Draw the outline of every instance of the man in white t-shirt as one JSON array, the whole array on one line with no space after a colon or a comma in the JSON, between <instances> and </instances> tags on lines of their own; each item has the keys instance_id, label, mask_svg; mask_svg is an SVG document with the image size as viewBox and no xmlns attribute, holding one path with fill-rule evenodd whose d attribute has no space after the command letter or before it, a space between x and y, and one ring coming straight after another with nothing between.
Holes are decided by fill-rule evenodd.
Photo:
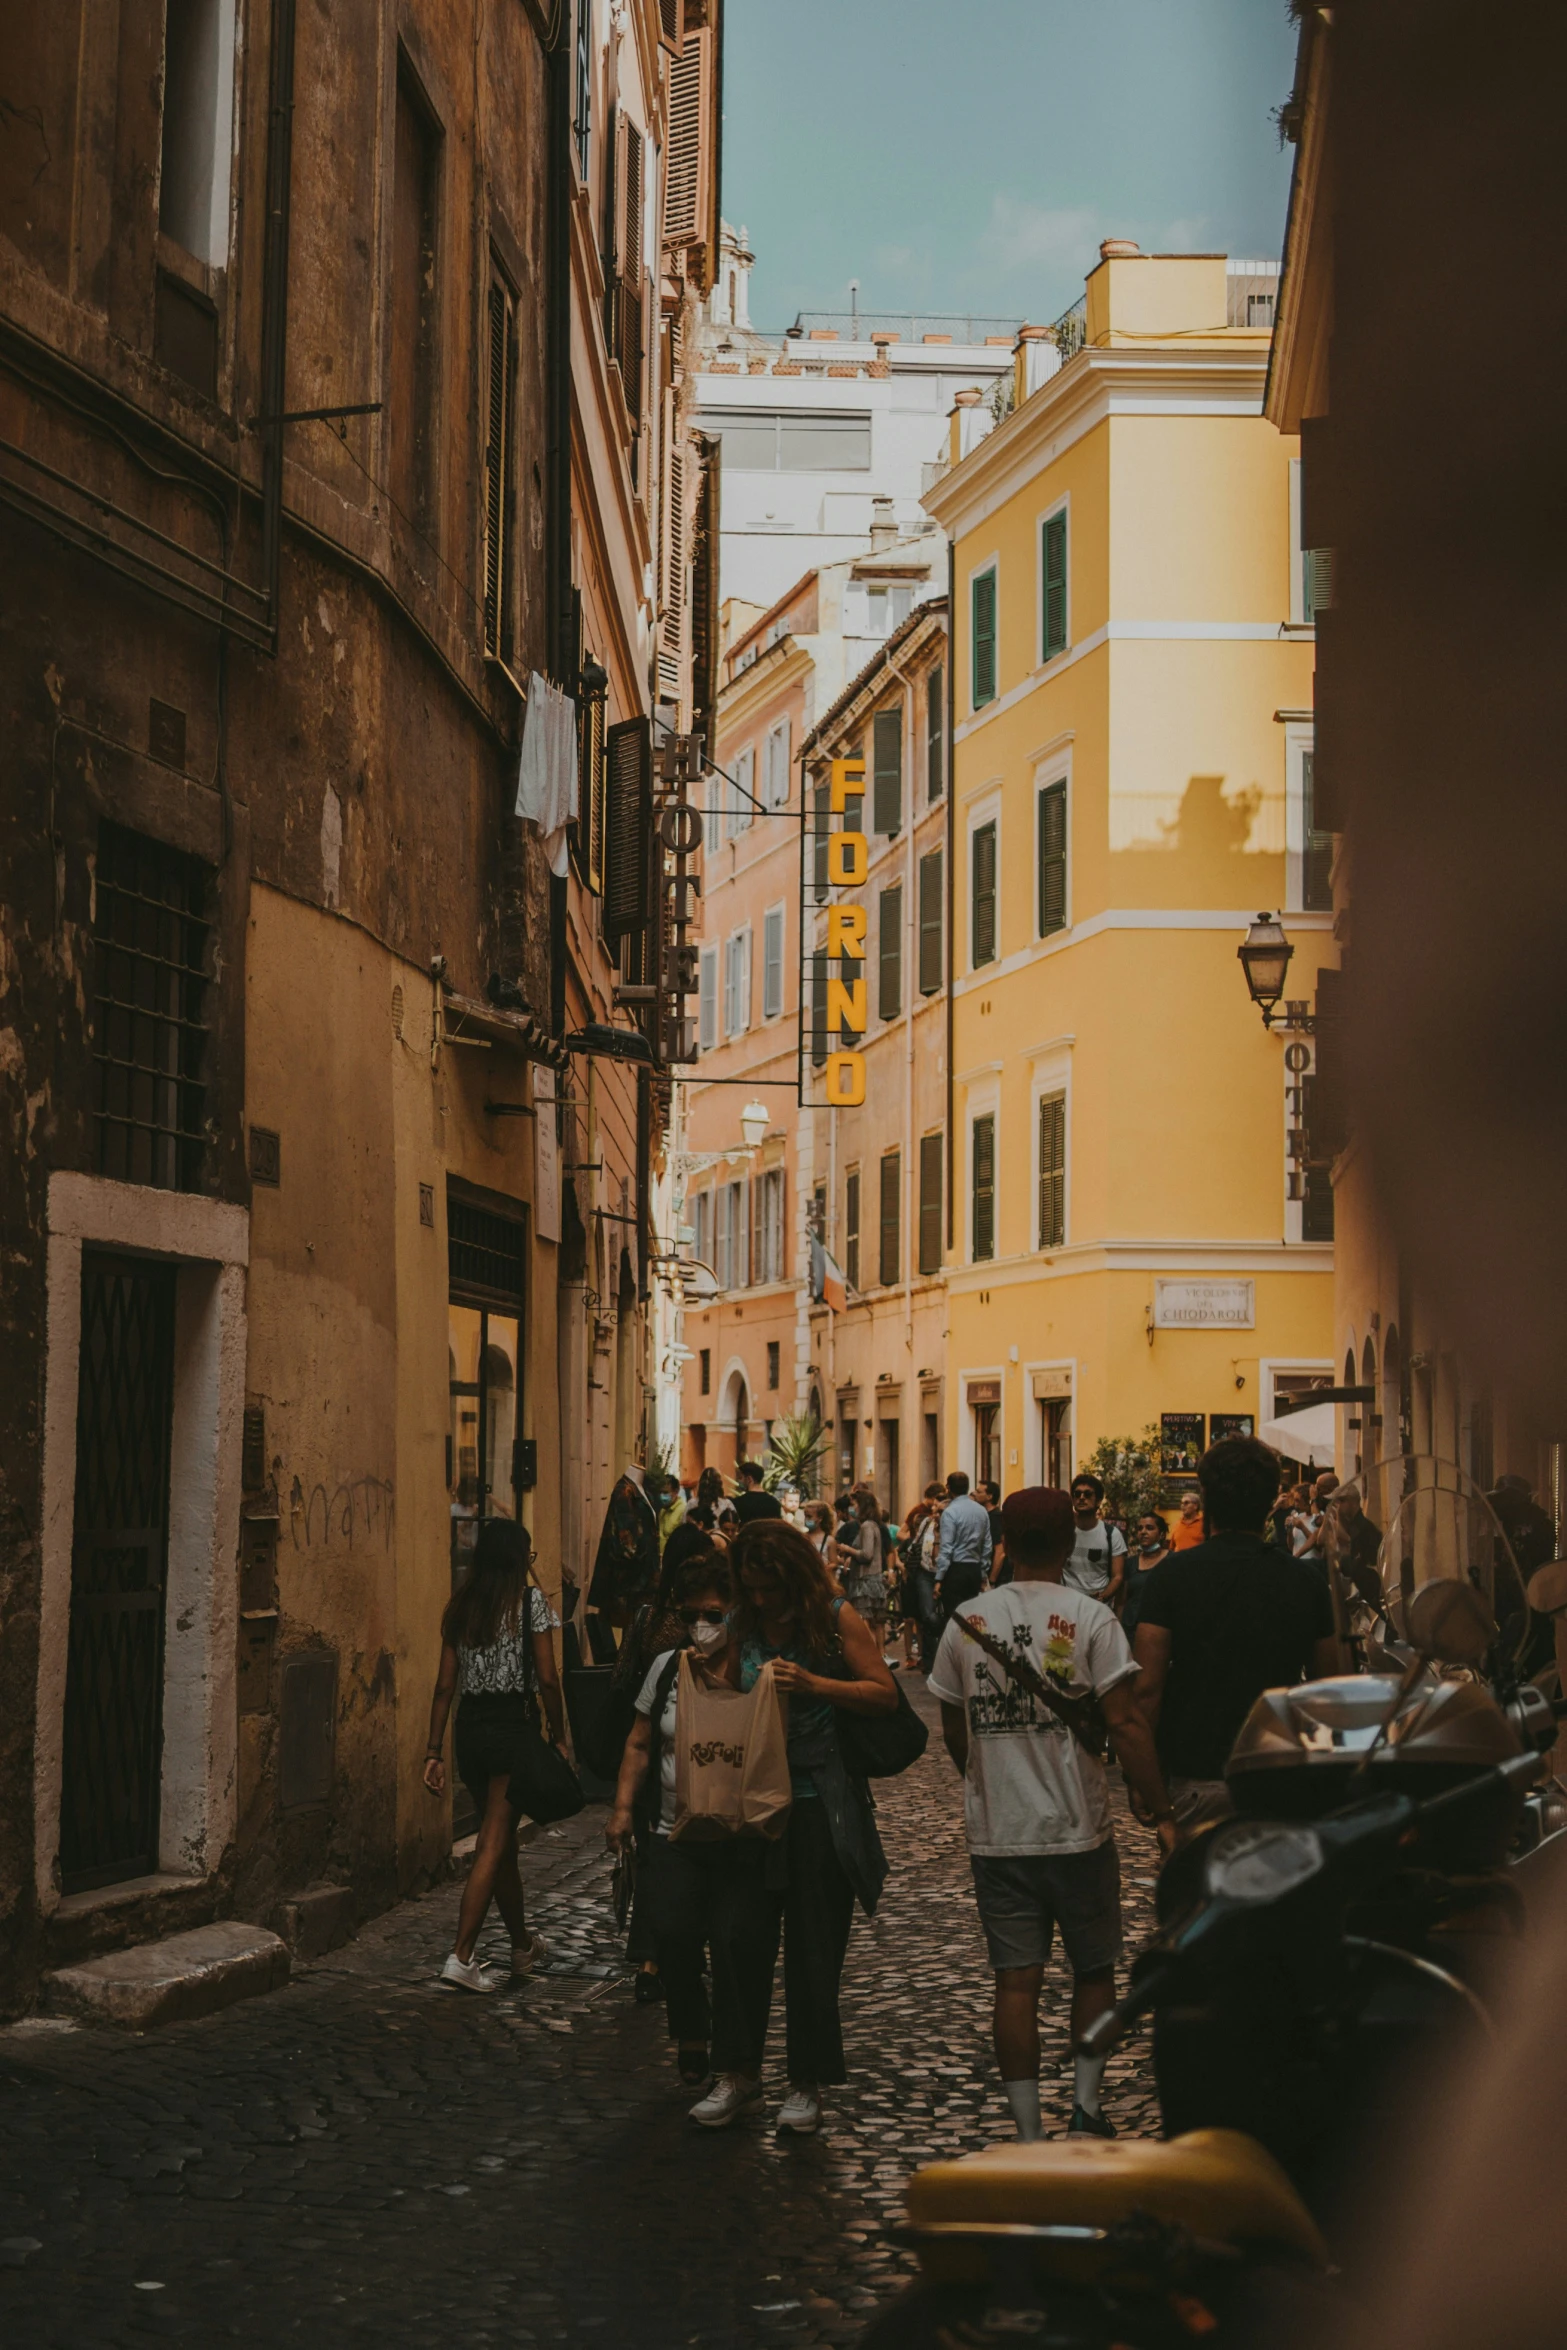
<instances>
[{"instance_id":1,"label":"man in white t-shirt","mask_svg":"<svg viewBox=\"0 0 1567 2350\"><path fill-rule=\"evenodd\" d=\"M1119 1875L1105 1770L1056 1711L963 1631L965 1618L1064 1695L1097 1697L1127 1784L1156 1823L1166 1851L1177 1841L1174 1820L1150 1733L1131 1691L1137 1668L1117 1619L1104 1604L1063 1584L1077 1531L1072 1501L1064 1491L1035 1487L1010 1494L1003 1507L1005 1545L1014 1579L960 1606L943 1637L927 1686L941 1703L944 1740L965 1782L965 1819L978 1905L996 1978L994 2036L1003 2085L1022 2140L1040 2137L1038 2000L1056 1925L1074 1974L1071 2022L1074 2042L1114 2003L1114 1969L1121 1950ZM1071 2135L1115 2136L1099 2102L1104 2059L1077 2055Z\"/></svg>"},{"instance_id":2,"label":"man in white t-shirt","mask_svg":"<svg viewBox=\"0 0 1567 2350\"><path fill-rule=\"evenodd\" d=\"M1075 1530L1074 1544L1062 1576L1065 1584L1113 1608L1123 1584L1128 1546L1119 1528L1103 1520L1099 1514L1104 1495L1103 1483L1090 1473L1081 1472L1072 1480L1071 1499Z\"/></svg>"}]
</instances>

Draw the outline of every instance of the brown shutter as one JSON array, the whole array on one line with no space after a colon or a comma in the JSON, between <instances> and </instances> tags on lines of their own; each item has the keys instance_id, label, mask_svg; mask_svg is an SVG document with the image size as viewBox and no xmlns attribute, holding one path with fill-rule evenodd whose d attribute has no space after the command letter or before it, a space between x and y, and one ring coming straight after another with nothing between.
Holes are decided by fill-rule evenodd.
<instances>
[{"instance_id":1,"label":"brown shutter","mask_svg":"<svg viewBox=\"0 0 1567 2350\"><path fill-rule=\"evenodd\" d=\"M704 242L708 234L710 144L704 134L711 114L712 29L687 30L681 52L670 68L664 240L669 244Z\"/></svg>"},{"instance_id":2,"label":"brown shutter","mask_svg":"<svg viewBox=\"0 0 1567 2350\"><path fill-rule=\"evenodd\" d=\"M944 852L938 848L919 859L918 932L918 982L921 995L940 993L943 982L943 939L944 917L943 872Z\"/></svg>"},{"instance_id":3,"label":"brown shutter","mask_svg":"<svg viewBox=\"0 0 1567 2350\"><path fill-rule=\"evenodd\" d=\"M879 1279L883 1286L896 1285L900 1274L901 1246L901 1153L894 1151L883 1156L880 1162Z\"/></svg>"},{"instance_id":4,"label":"brown shutter","mask_svg":"<svg viewBox=\"0 0 1567 2350\"><path fill-rule=\"evenodd\" d=\"M919 1147L918 1271L923 1275L935 1274L941 1266L941 1223L944 1137L940 1131L922 1136Z\"/></svg>"},{"instance_id":5,"label":"brown shutter","mask_svg":"<svg viewBox=\"0 0 1567 2350\"><path fill-rule=\"evenodd\" d=\"M1064 1202L1065 1184L1065 1095L1060 1093L1042 1097L1039 1104L1038 1247L1048 1249L1063 1246L1065 1235Z\"/></svg>"},{"instance_id":6,"label":"brown shutter","mask_svg":"<svg viewBox=\"0 0 1567 2350\"><path fill-rule=\"evenodd\" d=\"M510 466L510 446L512 435L512 390L517 334L509 289L497 278L491 277L488 308L488 370L484 464L483 640L486 654L503 658L512 529Z\"/></svg>"},{"instance_id":7,"label":"brown shutter","mask_svg":"<svg viewBox=\"0 0 1567 2350\"><path fill-rule=\"evenodd\" d=\"M899 883L880 892L879 906L878 1013L883 1021L897 1020L901 1009L902 888Z\"/></svg>"},{"instance_id":8,"label":"brown shutter","mask_svg":"<svg viewBox=\"0 0 1567 2350\"><path fill-rule=\"evenodd\" d=\"M619 723L608 730L607 755L603 917L606 934L615 940L645 929L650 919L651 839L651 730L646 717Z\"/></svg>"}]
</instances>

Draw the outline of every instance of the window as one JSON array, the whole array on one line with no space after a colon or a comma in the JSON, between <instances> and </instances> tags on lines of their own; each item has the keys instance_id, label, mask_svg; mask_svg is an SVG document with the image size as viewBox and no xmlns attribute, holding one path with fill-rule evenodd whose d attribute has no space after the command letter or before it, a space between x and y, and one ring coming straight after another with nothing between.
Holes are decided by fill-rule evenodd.
<instances>
[{"instance_id":1,"label":"window","mask_svg":"<svg viewBox=\"0 0 1567 2350\"><path fill-rule=\"evenodd\" d=\"M514 559L514 488L512 476L514 437L514 405L518 344L514 293L498 271L492 271L489 290L484 474L483 627L485 653L503 661L509 657ZM598 701L578 706L581 735L590 738L596 726L602 742L603 703ZM592 830L591 801L579 791L579 800Z\"/></svg>"},{"instance_id":2,"label":"window","mask_svg":"<svg viewBox=\"0 0 1567 2350\"><path fill-rule=\"evenodd\" d=\"M971 836L971 889L972 893L971 960L975 967L994 961L997 949L997 822L992 820L975 828Z\"/></svg>"},{"instance_id":3,"label":"window","mask_svg":"<svg viewBox=\"0 0 1567 2350\"><path fill-rule=\"evenodd\" d=\"M751 934L747 927L731 935L724 945L724 1035L731 1038L745 1032L750 1023L750 984Z\"/></svg>"},{"instance_id":4,"label":"window","mask_svg":"<svg viewBox=\"0 0 1567 2350\"><path fill-rule=\"evenodd\" d=\"M971 1220L971 1254L974 1261L987 1260L995 1256L995 1115L988 1113L974 1119L971 1132L972 1169Z\"/></svg>"},{"instance_id":5,"label":"window","mask_svg":"<svg viewBox=\"0 0 1567 2350\"><path fill-rule=\"evenodd\" d=\"M699 1351L699 1379L700 1393L705 1396L711 1394L711 1349L704 1348Z\"/></svg>"},{"instance_id":6,"label":"window","mask_svg":"<svg viewBox=\"0 0 1567 2350\"><path fill-rule=\"evenodd\" d=\"M744 1180L721 1185L716 1192L716 1237L713 1267L720 1289L727 1290L747 1286L748 1280L749 1234Z\"/></svg>"},{"instance_id":7,"label":"window","mask_svg":"<svg viewBox=\"0 0 1567 2350\"><path fill-rule=\"evenodd\" d=\"M754 1257L755 1277L758 1282L777 1282L785 1277L785 1246L784 1223L785 1177L782 1167L764 1171L757 1186L758 1202L756 1245Z\"/></svg>"},{"instance_id":8,"label":"window","mask_svg":"<svg viewBox=\"0 0 1567 2350\"><path fill-rule=\"evenodd\" d=\"M879 1235L879 1280L885 1286L895 1285L900 1278L901 1255L900 1213L901 1207L901 1153L894 1151L883 1155L880 1162Z\"/></svg>"},{"instance_id":9,"label":"window","mask_svg":"<svg viewBox=\"0 0 1567 2350\"><path fill-rule=\"evenodd\" d=\"M165 39L163 110L159 191L159 229L198 261L210 267L225 267L228 259L231 164L234 144L233 99L235 23L234 0L168 0Z\"/></svg>"},{"instance_id":10,"label":"window","mask_svg":"<svg viewBox=\"0 0 1567 2350\"><path fill-rule=\"evenodd\" d=\"M577 0L576 11L574 114L572 127L579 173L584 182L588 176L591 146L591 34L592 0Z\"/></svg>"},{"instance_id":11,"label":"window","mask_svg":"<svg viewBox=\"0 0 1567 2350\"><path fill-rule=\"evenodd\" d=\"M938 849L920 858L918 873L919 938L918 947L919 992L924 996L939 992L943 983L943 939L944 917L943 888L943 851Z\"/></svg>"},{"instance_id":12,"label":"window","mask_svg":"<svg viewBox=\"0 0 1567 2350\"><path fill-rule=\"evenodd\" d=\"M767 910L764 917L763 998L763 1018L770 1019L777 1017L783 1010L784 992L785 908L781 905Z\"/></svg>"},{"instance_id":13,"label":"window","mask_svg":"<svg viewBox=\"0 0 1567 2350\"><path fill-rule=\"evenodd\" d=\"M826 1002L829 979L830 959L823 953L815 952L809 958L810 980L810 1047L813 1066L819 1068L825 1065L828 1053Z\"/></svg>"},{"instance_id":14,"label":"window","mask_svg":"<svg viewBox=\"0 0 1567 2350\"><path fill-rule=\"evenodd\" d=\"M824 903L828 894L828 844L830 832L830 788L824 785L816 788L813 798L812 886L815 903Z\"/></svg>"},{"instance_id":15,"label":"window","mask_svg":"<svg viewBox=\"0 0 1567 2350\"><path fill-rule=\"evenodd\" d=\"M919 1148L918 1255L918 1271L924 1276L940 1271L942 1252L941 1219L942 1215L944 1136L938 1131L921 1137Z\"/></svg>"},{"instance_id":16,"label":"window","mask_svg":"<svg viewBox=\"0 0 1567 2350\"><path fill-rule=\"evenodd\" d=\"M1065 1240L1066 1116L1066 1099L1064 1091L1041 1096L1038 1107L1038 1247L1043 1250L1061 1247Z\"/></svg>"},{"instance_id":17,"label":"window","mask_svg":"<svg viewBox=\"0 0 1567 2350\"><path fill-rule=\"evenodd\" d=\"M716 946L701 948L699 964L699 1046L702 1051L711 1051L718 1043L718 951Z\"/></svg>"},{"instance_id":18,"label":"window","mask_svg":"<svg viewBox=\"0 0 1567 2350\"><path fill-rule=\"evenodd\" d=\"M749 410L707 410L694 419L697 430L720 437L724 470L807 471L869 470L871 463L871 420L867 411L807 415Z\"/></svg>"},{"instance_id":19,"label":"window","mask_svg":"<svg viewBox=\"0 0 1567 2350\"><path fill-rule=\"evenodd\" d=\"M764 745L764 771L762 797L765 806L770 809L780 809L788 805L790 794L791 720L786 716L769 729Z\"/></svg>"},{"instance_id":20,"label":"window","mask_svg":"<svg viewBox=\"0 0 1567 2350\"><path fill-rule=\"evenodd\" d=\"M1332 833L1317 828L1315 818L1314 777L1314 753L1309 750L1302 752L1303 857L1302 862L1302 906L1304 910L1332 911L1331 875L1333 852Z\"/></svg>"},{"instance_id":21,"label":"window","mask_svg":"<svg viewBox=\"0 0 1567 2350\"><path fill-rule=\"evenodd\" d=\"M437 241L440 135L405 64L400 62L397 81L394 165L392 262L386 416L390 439L390 490L405 519L424 534L433 522L434 463L436 444L438 250Z\"/></svg>"},{"instance_id":22,"label":"window","mask_svg":"<svg viewBox=\"0 0 1567 2350\"><path fill-rule=\"evenodd\" d=\"M1067 927L1067 786L1064 778L1044 786L1038 793L1037 837L1038 873L1038 928L1040 937L1046 937Z\"/></svg>"},{"instance_id":23,"label":"window","mask_svg":"<svg viewBox=\"0 0 1567 2350\"><path fill-rule=\"evenodd\" d=\"M767 1383L769 1390L777 1391L780 1385L780 1366L781 1346L780 1341L767 1341Z\"/></svg>"},{"instance_id":24,"label":"window","mask_svg":"<svg viewBox=\"0 0 1567 2350\"><path fill-rule=\"evenodd\" d=\"M901 1011L902 889L900 884L880 891L879 907L878 1014L883 1021L897 1020Z\"/></svg>"},{"instance_id":25,"label":"window","mask_svg":"<svg viewBox=\"0 0 1567 2350\"><path fill-rule=\"evenodd\" d=\"M1041 535L1041 568L1042 660L1048 662L1066 649L1068 641L1068 587L1067 570L1068 536L1067 511L1063 508L1046 518Z\"/></svg>"},{"instance_id":26,"label":"window","mask_svg":"<svg viewBox=\"0 0 1567 2350\"><path fill-rule=\"evenodd\" d=\"M825 1241L826 1233L827 1194L825 1184L819 1182L813 1187L812 1204L812 1228L818 1238Z\"/></svg>"},{"instance_id":27,"label":"window","mask_svg":"<svg viewBox=\"0 0 1567 2350\"><path fill-rule=\"evenodd\" d=\"M196 1191L204 1169L208 871L196 861L107 822L100 827L95 880L93 944L95 1161L98 1172L119 1180L179 1191Z\"/></svg>"},{"instance_id":28,"label":"window","mask_svg":"<svg viewBox=\"0 0 1567 2350\"><path fill-rule=\"evenodd\" d=\"M712 1265L713 1227L713 1196L711 1190L704 1190L696 1198L692 1220L695 1238L693 1244L695 1259L705 1264Z\"/></svg>"},{"instance_id":29,"label":"window","mask_svg":"<svg viewBox=\"0 0 1567 2350\"><path fill-rule=\"evenodd\" d=\"M994 567L974 577L971 587L971 702L976 710L993 700L997 690L997 578Z\"/></svg>"},{"instance_id":30,"label":"window","mask_svg":"<svg viewBox=\"0 0 1567 2350\"><path fill-rule=\"evenodd\" d=\"M731 841L749 830L754 820L754 780L755 758L754 747L748 746L733 756L730 769L731 781L724 795L726 813L725 838Z\"/></svg>"},{"instance_id":31,"label":"window","mask_svg":"<svg viewBox=\"0 0 1567 2350\"><path fill-rule=\"evenodd\" d=\"M926 683L926 762L928 799L933 802L943 796L945 765L945 690L944 665L938 661L929 672Z\"/></svg>"},{"instance_id":32,"label":"window","mask_svg":"<svg viewBox=\"0 0 1567 2350\"><path fill-rule=\"evenodd\" d=\"M867 634L878 638L887 636L907 619L913 606L914 586L909 581L868 585L866 591Z\"/></svg>"},{"instance_id":33,"label":"window","mask_svg":"<svg viewBox=\"0 0 1567 2350\"><path fill-rule=\"evenodd\" d=\"M856 1168L847 1174L845 1185L845 1248L844 1271L849 1289L858 1290L860 1285L860 1174Z\"/></svg>"},{"instance_id":34,"label":"window","mask_svg":"<svg viewBox=\"0 0 1567 2350\"><path fill-rule=\"evenodd\" d=\"M901 828L902 800L903 721L901 706L875 712L873 723L873 828L879 834L894 836Z\"/></svg>"},{"instance_id":35,"label":"window","mask_svg":"<svg viewBox=\"0 0 1567 2350\"><path fill-rule=\"evenodd\" d=\"M573 829L572 854L580 876L591 891L599 894L603 889L607 810L605 702L598 698L581 700L577 706L578 782L579 817Z\"/></svg>"}]
</instances>

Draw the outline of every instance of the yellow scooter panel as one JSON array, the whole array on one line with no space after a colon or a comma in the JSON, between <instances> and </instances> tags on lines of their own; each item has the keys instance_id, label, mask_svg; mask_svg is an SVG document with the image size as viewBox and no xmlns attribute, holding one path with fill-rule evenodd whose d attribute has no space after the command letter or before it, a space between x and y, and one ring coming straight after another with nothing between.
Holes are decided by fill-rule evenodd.
<instances>
[{"instance_id":1,"label":"yellow scooter panel","mask_svg":"<svg viewBox=\"0 0 1567 2350\"><path fill-rule=\"evenodd\" d=\"M1206 2128L1169 2141L1076 2139L1004 2144L971 2156L925 2166L913 2175L907 2193L908 2218L924 2252L991 2230L1050 2227L1099 2229L1111 2227L1139 2212L1181 2227L1195 2237L1236 2246L1266 2244L1287 2248L1323 2266L1328 2256L1318 2229L1283 2170L1259 2143L1241 2132Z\"/></svg>"}]
</instances>

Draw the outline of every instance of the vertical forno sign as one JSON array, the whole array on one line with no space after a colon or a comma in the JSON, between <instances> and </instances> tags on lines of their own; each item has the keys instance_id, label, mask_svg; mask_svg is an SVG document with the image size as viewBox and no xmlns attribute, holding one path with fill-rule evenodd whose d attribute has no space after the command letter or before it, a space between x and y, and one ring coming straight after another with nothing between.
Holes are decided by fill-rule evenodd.
<instances>
[{"instance_id":1,"label":"vertical forno sign","mask_svg":"<svg viewBox=\"0 0 1567 2350\"><path fill-rule=\"evenodd\" d=\"M831 760L826 792L816 791L815 828L802 808L802 949L813 927L808 883L813 876L815 899L827 899L825 941L809 959L809 986L801 985L802 1027L808 1002L812 1066L822 1068L822 1099L831 1107L856 1107L866 1100L866 1074L863 1040L867 1024L866 909L862 900L843 894L862 890L868 874L870 844L860 825L865 776L864 758ZM800 1098L806 1100L805 1057L802 1049Z\"/></svg>"}]
</instances>

